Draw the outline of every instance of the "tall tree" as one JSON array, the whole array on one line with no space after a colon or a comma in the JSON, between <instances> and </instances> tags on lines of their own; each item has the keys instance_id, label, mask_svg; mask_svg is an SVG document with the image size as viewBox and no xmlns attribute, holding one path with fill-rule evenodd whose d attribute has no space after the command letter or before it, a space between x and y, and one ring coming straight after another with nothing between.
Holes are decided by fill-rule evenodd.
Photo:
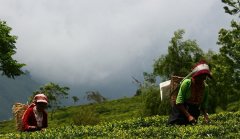
<instances>
[{"instance_id":1,"label":"tall tree","mask_svg":"<svg viewBox=\"0 0 240 139\"><path fill-rule=\"evenodd\" d=\"M203 58L204 53L203 52L198 46L195 40L183 40L183 36L185 32L184 30L179 30L175 32L174 33L174 37L171 39L170 44L168 48L168 54L166 55L162 55L154 62L153 69L153 73L162 77L162 78L166 78L169 79L172 75L181 76L186 76L189 72L194 63L198 62L199 60Z\"/></svg>"},{"instance_id":2,"label":"tall tree","mask_svg":"<svg viewBox=\"0 0 240 139\"><path fill-rule=\"evenodd\" d=\"M79 98L76 96L72 96L72 98L74 102L74 104L79 101Z\"/></svg>"},{"instance_id":3,"label":"tall tree","mask_svg":"<svg viewBox=\"0 0 240 139\"><path fill-rule=\"evenodd\" d=\"M229 72L225 74L233 78L232 82L230 83L232 84L231 87L233 92L236 92L236 90L240 90L240 85L239 87L240 79L240 22L232 21L231 24L232 29L227 30L225 29L221 29L219 33L219 35L218 44L222 46L220 49L220 56L224 58L225 62L225 63L229 64L227 65L231 70L229 74Z\"/></svg>"},{"instance_id":4,"label":"tall tree","mask_svg":"<svg viewBox=\"0 0 240 139\"><path fill-rule=\"evenodd\" d=\"M107 99L100 94L100 92L96 91L87 91L86 94L87 100L92 101L96 101L94 102L100 103L107 100Z\"/></svg>"},{"instance_id":5,"label":"tall tree","mask_svg":"<svg viewBox=\"0 0 240 139\"><path fill-rule=\"evenodd\" d=\"M64 99L68 98L68 92L66 91L69 91L69 87L62 87L57 84L50 82L50 83L43 85L45 86L39 87L41 88L37 91L33 92L33 94L34 96L40 92L44 94L48 97L49 105L48 105L52 112L51 114L51 118L52 118L54 113L56 113L54 112L62 106L60 106L61 104L61 100Z\"/></svg>"},{"instance_id":6,"label":"tall tree","mask_svg":"<svg viewBox=\"0 0 240 139\"><path fill-rule=\"evenodd\" d=\"M24 73L21 69L26 64L19 63L11 57L17 52L15 51L16 47L15 45L17 38L17 37L13 35L10 34L11 29L12 31L11 27L7 26L6 22L0 20L0 71L2 71L2 75L5 75L10 78L15 78L13 77L18 76Z\"/></svg>"},{"instance_id":7,"label":"tall tree","mask_svg":"<svg viewBox=\"0 0 240 139\"><path fill-rule=\"evenodd\" d=\"M179 30L175 32L174 31L174 35L170 41L170 45L168 47L168 52L166 55L162 55L154 62L153 69L153 74L144 73L144 80L149 82L150 83L154 83L155 81L155 76L152 75L160 76L164 81L164 77L165 79L169 79L172 75L181 76L186 76L190 71L193 65L201 59L203 59L204 55L203 51L199 48L195 40L183 40L183 36L185 32L184 30ZM144 88L141 90L144 100L144 105L143 107L144 115L148 115L147 116L159 114L160 115L168 114L170 109L170 101L168 100L161 101L160 98L159 87L151 86L147 87L149 88Z\"/></svg>"},{"instance_id":8,"label":"tall tree","mask_svg":"<svg viewBox=\"0 0 240 139\"><path fill-rule=\"evenodd\" d=\"M156 75L155 75L152 73L143 72L144 80L143 88L144 87L148 87L156 85L155 82L156 84Z\"/></svg>"},{"instance_id":9,"label":"tall tree","mask_svg":"<svg viewBox=\"0 0 240 139\"><path fill-rule=\"evenodd\" d=\"M240 11L240 0L222 0L223 3L228 4L225 6L224 7L225 12L231 15L235 15L239 14L238 17L240 17L240 13L239 15Z\"/></svg>"},{"instance_id":10,"label":"tall tree","mask_svg":"<svg viewBox=\"0 0 240 139\"><path fill-rule=\"evenodd\" d=\"M217 98L217 104L222 107L220 108L226 109L227 104L232 103L230 102L238 101L240 97L240 85L239 87L240 81L240 24L239 20L236 21L232 20L231 23L231 28L229 29L223 29L225 28L220 29L217 44L220 45L220 53L217 55L213 56L212 67L212 71L214 79L214 82L212 82L212 87L214 87L215 93L213 93ZM240 1L238 0L223 0L221 1L227 5L225 7L224 5L225 12L231 15L240 17Z\"/></svg>"}]
</instances>

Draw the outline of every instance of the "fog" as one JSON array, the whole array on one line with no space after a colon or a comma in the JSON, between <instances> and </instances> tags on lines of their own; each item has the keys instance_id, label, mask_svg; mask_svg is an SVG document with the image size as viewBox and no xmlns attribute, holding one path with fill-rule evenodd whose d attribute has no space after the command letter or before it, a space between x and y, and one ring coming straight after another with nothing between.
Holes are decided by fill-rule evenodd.
<instances>
[{"instance_id":1,"label":"fog","mask_svg":"<svg viewBox=\"0 0 240 139\"><path fill-rule=\"evenodd\" d=\"M154 62L160 55L166 54L170 39L173 35L174 31L181 29L185 30L184 38L196 40L200 48L206 51L210 50L218 51L219 47L216 44L219 30L230 26L231 17L224 13L223 4L218 0L201 1L201 0L133 0L70 0L65 1L51 0L41 0L37 1L27 0L0 0L0 19L6 21L9 26L12 27L12 34L19 36L16 44L17 50L15 57L18 61L27 65L24 69L29 70L33 78L42 82L42 83L53 82L72 87L72 95L79 95L88 90L96 90L110 98L114 98L134 95L138 85L132 83L131 75L142 81L142 72L152 72L152 66Z\"/></svg>"}]
</instances>

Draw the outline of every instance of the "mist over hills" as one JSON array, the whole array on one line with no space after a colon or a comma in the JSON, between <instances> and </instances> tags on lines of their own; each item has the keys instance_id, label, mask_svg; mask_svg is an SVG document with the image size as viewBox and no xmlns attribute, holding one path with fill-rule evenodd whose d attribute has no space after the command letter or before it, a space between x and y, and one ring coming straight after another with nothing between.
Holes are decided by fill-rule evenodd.
<instances>
[{"instance_id":1,"label":"mist over hills","mask_svg":"<svg viewBox=\"0 0 240 139\"><path fill-rule=\"evenodd\" d=\"M18 77L15 77L15 79L11 79L6 77L7 76L0 76L0 121L4 120L8 120L13 117L12 116L12 107L14 103L18 102L23 103L27 103L28 99L28 97L32 95L32 92L37 90L45 84L52 81L43 80L31 76L30 72L26 72L26 74ZM86 92L89 91L97 91L102 95L109 100L114 99L126 97L134 96L137 86L135 85L131 82L131 78L129 78L129 82L113 82L110 84L102 83L89 85L91 84L85 85L87 84L79 85L74 85L62 82L53 81L55 83L60 85L61 86L66 86L70 88L71 89L67 92L69 93L68 99L64 99L60 102L62 106L66 106L75 105L74 100L73 102L72 96L77 96L79 99L77 105L86 103L90 103L89 102L86 98Z\"/></svg>"},{"instance_id":2,"label":"mist over hills","mask_svg":"<svg viewBox=\"0 0 240 139\"><path fill-rule=\"evenodd\" d=\"M13 104L17 102L26 103L27 103L28 97L31 96L33 91L37 90L40 86L40 84L32 79L29 73L27 72L26 74L15 78L16 79L11 79L4 76L0 76L0 121L10 119L12 116L12 111L11 109Z\"/></svg>"}]
</instances>

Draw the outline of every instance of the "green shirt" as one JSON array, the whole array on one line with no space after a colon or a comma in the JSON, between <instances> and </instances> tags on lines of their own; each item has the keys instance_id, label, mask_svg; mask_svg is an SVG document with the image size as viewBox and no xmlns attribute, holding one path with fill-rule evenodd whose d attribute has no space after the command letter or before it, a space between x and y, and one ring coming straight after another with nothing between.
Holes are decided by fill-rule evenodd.
<instances>
[{"instance_id":1,"label":"green shirt","mask_svg":"<svg viewBox=\"0 0 240 139\"><path fill-rule=\"evenodd\" d=\"M190 98L191 94L191 79L185 79L182 83L179 90L176 100L176 104L182 104L188 100ZM203 109L206 109L208 105L208 100L209 88L207 84L205 82L205 87L204 91L203 100L201 104L200 103L200 107Z\"/></svg>"}]
</instances>

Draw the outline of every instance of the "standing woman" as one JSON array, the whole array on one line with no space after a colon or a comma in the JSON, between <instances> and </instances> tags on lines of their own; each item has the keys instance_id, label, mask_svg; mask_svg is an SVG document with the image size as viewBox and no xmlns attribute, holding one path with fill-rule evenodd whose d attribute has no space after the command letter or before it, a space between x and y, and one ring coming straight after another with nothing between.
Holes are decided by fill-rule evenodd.
<instances>
[{"instance_id":1,"label":"standing woman","mask_svg":"<svg viewBox=\"0 0 240 139\"><path fill-rule=\"evenodd\" d=\"M34 96L33 103L32 103L25 112L22 118L23 127L23 131L33 131L42 130L42 129L47 127L48 125L47 112L44 110L46 109L48 104L48 100L46 96L43 94L38 94Z\"/></svg>"},{"instance_id":2,"label":"standing woman","mask_svg":"<svg viewBox=\"0 0 240 139\"><path fill-rule=\"evenodd\" d=\"M205 61L200 61L200 62L196 64L192 70L192 72L191 79L187 79L183 80L180 86L180 88L177 96L175 105L173 105L172 110L172 112L169 117L168 124L172 125L174 124L181 125L185 125L197 123L198 118L200 114L200 112L202 112L204 117L205 122L208 123L209 119L207 111L208 100L209 88L205 81L207 77L213 78L212 77L209 68Z\"/></svg>"}]
</instances>

